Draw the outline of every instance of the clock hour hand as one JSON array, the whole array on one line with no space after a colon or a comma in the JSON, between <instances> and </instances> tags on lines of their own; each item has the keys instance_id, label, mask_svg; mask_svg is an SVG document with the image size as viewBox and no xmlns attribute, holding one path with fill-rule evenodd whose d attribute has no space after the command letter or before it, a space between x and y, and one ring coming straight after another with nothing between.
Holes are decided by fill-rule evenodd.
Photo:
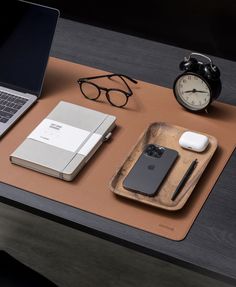
<instances>
[{"instance_id":1,"label":"clock hour hand","mask_svg":"<svg viewBox=\"0 0 236 287\"><path fill-rule=\"evenodd\" d=\"M206 91L204 91L193 89L191 90L184 91L184 93L197 93L195 92L202 93L209 93Z\"/></svg>"}]
</instances>

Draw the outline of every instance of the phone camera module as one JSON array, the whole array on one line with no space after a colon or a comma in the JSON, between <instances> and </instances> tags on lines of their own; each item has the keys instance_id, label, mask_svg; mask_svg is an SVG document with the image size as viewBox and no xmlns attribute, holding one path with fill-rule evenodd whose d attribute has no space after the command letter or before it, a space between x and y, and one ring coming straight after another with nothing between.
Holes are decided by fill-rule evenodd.
<instances>
[{"instance_id":1,"label":"phone camera module","mask_svg":"<svg viewBox=\"0 0 236 287\"><path fill-rule=\"evenodd\" d=\"M164 152L166 150L162 147L157 146L155 145L152 144L148 145L148 146L145 151L146 154L151 157L160 158Z\"/></svg>"}]
</instances>

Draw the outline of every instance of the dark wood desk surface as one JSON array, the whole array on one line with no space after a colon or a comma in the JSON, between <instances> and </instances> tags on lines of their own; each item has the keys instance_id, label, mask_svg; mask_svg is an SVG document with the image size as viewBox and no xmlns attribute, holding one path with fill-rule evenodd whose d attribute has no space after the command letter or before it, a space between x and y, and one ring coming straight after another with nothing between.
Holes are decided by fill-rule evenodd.
<instances>
[{"instance_id":1,"label":"dark wood desk surface","mask_svg":"<svg viewBox=\"0 0 236 287\"><path fill-rule=\"evenodd\" d=\"M172 241L80 210L38 196L1 183L0 192L1 201L62 223L117 243L186 267L223 280L236 285L236 181L235 177L236 163L236 151L232 156L220 177L186 238L179 242ZM179 63L189 51L101 29L66 20L60 19L51 54L56 57L114 72L127 74L134 78L168 87L172 87L173 80L179 72L178 67ZM231 104L236 105L236 63L224 59L212 58L222 71L223 90L219 100Z\"/></svg>"}]
</instances>

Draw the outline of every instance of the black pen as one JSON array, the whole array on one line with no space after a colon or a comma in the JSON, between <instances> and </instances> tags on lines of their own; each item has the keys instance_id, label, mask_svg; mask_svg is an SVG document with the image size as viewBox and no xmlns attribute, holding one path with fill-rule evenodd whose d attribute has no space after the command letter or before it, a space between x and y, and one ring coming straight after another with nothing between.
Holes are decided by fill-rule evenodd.
<instances>
[{"instance_id":1,"label":"black pen","mask_svg":"<svg viewBox=\"0 0 236 287\"><path fill-rule=\"evenodd\" d=\"M181 190L184 185L191 175L197 164L197 159L195 159L190 165L188 169L179 183L175 191L172 196L171 200L174 201L176 197L177 197Z\"/></svg>"}]
</instances>

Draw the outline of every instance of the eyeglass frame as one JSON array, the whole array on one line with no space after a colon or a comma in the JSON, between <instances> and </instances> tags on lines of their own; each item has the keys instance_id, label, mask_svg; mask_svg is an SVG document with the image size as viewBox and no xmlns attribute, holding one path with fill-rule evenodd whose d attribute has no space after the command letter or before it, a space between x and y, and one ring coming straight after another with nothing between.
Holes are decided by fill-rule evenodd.
<instances>
[{"instance_id":1,"label":"eyeglass frame","mask_svg":"<svg viewBox=\"0 0 236 287\"><path fill-rule=\"evenodd\" d=\"M127 104L128 100L129 97L133 95L133 92L125 80L126 79L127 79L133 83L137 84L138 82L135 80L126 75L113 73L113 74L102 75L78 79L77 81L80 87L80 89L82 93L87 99L96 101L100 96L101 95L101 91L105 91L106 92L105 94L108 101L112 106L119 107L123 107ZM95 83L90 81L91 80L93 80L106 77L109 79L116 76L119 77L123 82L127 88L129 90L127 91L116 88L106 88L99 85ZM118 91L122 93L126 96L126 100L124 104L120 105L113 104L109 97L109 91ZM99 92L98 96L92 99L87 96L83 91L82 86L83 83L88 83L93 85L97 88Z\"/></svg>"}]
</instances>

